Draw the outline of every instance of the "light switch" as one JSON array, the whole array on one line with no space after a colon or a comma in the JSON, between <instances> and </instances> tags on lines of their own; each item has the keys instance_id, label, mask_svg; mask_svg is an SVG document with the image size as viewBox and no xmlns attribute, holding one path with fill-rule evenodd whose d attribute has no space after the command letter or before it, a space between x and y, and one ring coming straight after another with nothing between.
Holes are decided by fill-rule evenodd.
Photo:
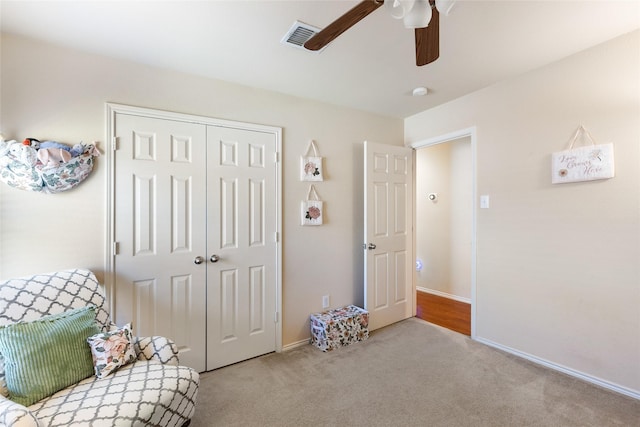
<instances>
[{"instance_id":1,"label":"light switch","mask_svg":"<svg viewBox=\"0 0 640 427\"><path fill-rule=\"evenodd\" d=\"M488 209L490 206L490 199L489 195L481 195L480 198L480 208L484 209Z\"/></svg>"}]
</instances>

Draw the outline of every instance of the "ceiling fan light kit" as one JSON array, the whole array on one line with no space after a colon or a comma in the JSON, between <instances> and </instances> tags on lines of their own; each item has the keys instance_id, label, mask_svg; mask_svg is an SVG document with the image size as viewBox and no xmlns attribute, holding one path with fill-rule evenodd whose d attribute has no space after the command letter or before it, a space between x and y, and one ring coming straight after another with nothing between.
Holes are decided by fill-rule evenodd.
<instances>
[{"instance_id":1,"label":"ceiling fan light kit","mask_svg":"<svg viewBox=\"0 0 640 427\"><path fill-rule=\"evenodd\" d=\"M439 13L443 14L446 16L448 16L451 10L456 2L456 0L435 0L435 5Z\"/></svg>"},{"instance_id":2,"label":"ceiling fan light kit","mask_svg":"<svg viewBox=\"0 0 640 427\"><path fill-rule=\"evenodd\" d=\"M420 10L427 5L431 7L435 6L439 13L448 16L452 8L456 2L456 0L435 0L435 3L428 0L384 0L385 7L391 16L396 19L402 19L413 10L416 3L423 3L423 5L416 5Z\"/></svg>"},{"instance_id":3,"label":"ceiling fan light kit","mask_svg":"<svg viewBox=\"0 0 640 427\"><path fill-rule=\"evenodd\" d=\"M403 17L412 6L415 0L385 0L384 3L387 11L393 18L398 19L402 19Z\"/></svg>"},{"instance_id":4,"label":"ceiling fan light kit","mask_svg":"<svg viewBox=\"0 0 640 427\"><path fill-rule=\"evenodd\" d=\"M416 0L414 1L409 1L410 5L405 10L405 12L402 17L405 28L409 29L426 28L429 24L432 18L432 9L429 0ZM393 0L386 0L386 2L390 2ZM394 0L399 1L401 0Z\"/></svg>"},{"instance_id":5,"label":"ceiling fan light kit","mask_svg":"<svg viewBox=\"0 0 640 427\"><path fill-rule=\"evenodd\" d=\"M428 0L384 0L385 7L390 15L396 19L403 19L405 27L411 29L427 27L432 17L432 8L435 7L440 14L448 15L457 0L435 0L435 2Z\"/></svg>"}]
</instances>

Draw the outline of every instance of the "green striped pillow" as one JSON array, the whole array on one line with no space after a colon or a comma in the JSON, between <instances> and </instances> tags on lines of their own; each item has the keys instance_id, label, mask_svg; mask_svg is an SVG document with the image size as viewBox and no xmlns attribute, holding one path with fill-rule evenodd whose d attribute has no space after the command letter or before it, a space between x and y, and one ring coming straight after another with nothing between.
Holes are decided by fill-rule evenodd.
<instances>
[{"instance_id":1,"label":"green striped pillow","mask_svg":"<svg viewBox=\"0 0 640 427\"><path fill-rule=\"evenodd\" d=\"M22 322L0 327L0 352L5 358L6 381L10 399L24 406L28 406L66 387L76 383L92 375L94 368L90 348L86 342L87 338L101 331L95 321L96 306L89 306L72 310L60 314L45 316L32 322Z\"/></svg>"}]
</instances>

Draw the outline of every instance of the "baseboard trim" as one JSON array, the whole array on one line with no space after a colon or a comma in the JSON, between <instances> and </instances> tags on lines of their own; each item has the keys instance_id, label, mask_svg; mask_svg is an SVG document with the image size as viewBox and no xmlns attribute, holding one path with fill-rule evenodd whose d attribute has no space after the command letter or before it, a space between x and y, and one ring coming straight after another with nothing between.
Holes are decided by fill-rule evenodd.
<instances>
[{"instance_id":1,"label":"baseboard trim","mask_svg":"<svg viewBox=\"0 0 640 427\"><path fill-rule=\"evenodd\" d=\"M289 343L289 344L283 346L282 351L284 352L288 351L305 346L310 344L310 340L308 339L304 339L306 340L301 340L293 343Z\"/></svg>"},{"instance_id":2,"label":"baseboard trim","mask_svg":"<svg viewBox=\"0 0 640 427\"><path fill-rule=\"evenodd\" d=\"M472 299L459 296L436 290L421 287L417 286L415 290L419 291L439 296L457 301L469 304L471 304L471 300Z\"/></svg>"},{"instance_id":3,"label":"baseboard trim","mask_svg":"<svg viewBox=\"0 0 640 427\"><path fill-rule=\"evenodd\" d=\"M546 360L518 350L497 343L481 337L475 337L475 341L482 343L489 346L506 352L525 359L535 363L585 381L615 392L640 400L640 391L633 390L601 379L584 373Z\"/></svg>"}]
</instances>

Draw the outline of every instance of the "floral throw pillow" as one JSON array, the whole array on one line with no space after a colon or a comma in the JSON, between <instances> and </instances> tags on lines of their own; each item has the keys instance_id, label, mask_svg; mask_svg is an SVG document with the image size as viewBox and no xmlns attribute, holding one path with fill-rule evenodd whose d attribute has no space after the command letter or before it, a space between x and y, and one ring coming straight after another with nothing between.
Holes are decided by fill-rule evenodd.
<instances>
[{"instance_id":1,"label":"floral throw pillow","mask_svg":"<svg viewBox=\"0 0 640 427\"><path fill-rule=\"evenodd\" d=\"M119 368L136 360L137 356L134 348L132 328L130 323L123 327L112 331L98 334L91 336L87 340L91 348L93 359L96 377L101 379L104 378Z\"/></svg>"}]
</instances>

